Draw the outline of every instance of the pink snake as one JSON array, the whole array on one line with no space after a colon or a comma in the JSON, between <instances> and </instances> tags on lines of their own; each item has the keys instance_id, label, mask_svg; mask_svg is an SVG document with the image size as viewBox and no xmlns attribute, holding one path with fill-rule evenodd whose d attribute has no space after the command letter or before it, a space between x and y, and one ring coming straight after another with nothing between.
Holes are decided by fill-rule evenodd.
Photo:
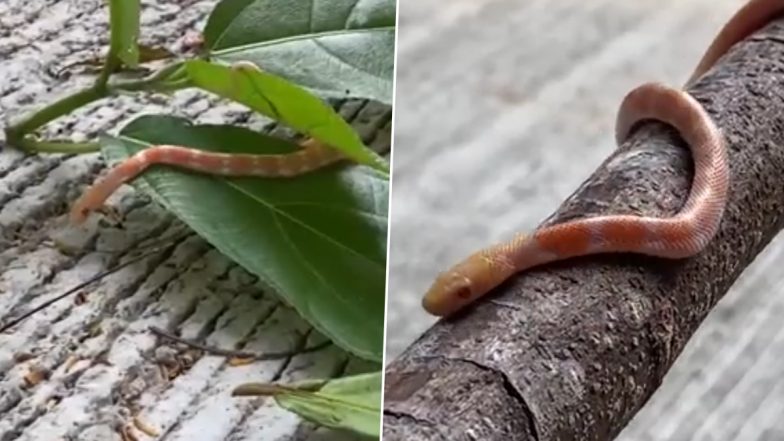
<instances>
[{"instance_id":1,"label":"pink snake","mask_svg":"<svg viewBox=\"0 0 784 441\"><path fill-rule=\"evenodd\" d=\"M618 146L626 140L635 124L643 120L657 120L675 127L690 147L694 162L695 172L689 196L681 211L670 219L624 215L600 216L575 220L538 229L532 235L519 235L512 240L476 252L447 271L441 273L423 298L423 307L432 315L445 316L453 314L485 295L516 273L551 262L598 253L631 252L672 259L686 258L701 252L716 234L726 205L730 176L726 149L721 132L700 104L685 91L650 82L632 90L622 101L616 123L616 139ZM784 0L750 0L728 21L711 44L684 88L696 81L732 46L744 39L784 11Z\"/></svg>"},{"instance_id":2,"label":"pink snake","mask_svg":"<svg viewBox=\"0 0 784 441\"><path fill-rule=\"evenodd\" d=\"M75 225L81 225L92 212L100 209L107 198L125 183L137 177L151 166L157 164L170 165L203 173L230 177L249 176L275 178L295 177L327 166L346 158L338 151L312 138L308 138L300 144L301 149L293 153L283 154L230 154L209 152L177 145L160 145L152 146L139 152L110 169L107 174L92 185L73 205L70 212L70 222Z\"/></svg>"},{"instance_id":3,"label":"pink snake","mask_svg":"<svg viewBox=\"0 0 784 441\"><path fill-rule=\"evenodd\" d=\"M106 201L121 185L134 179L152 166L157 164L173 166L201 173L231 177L291 178L314 171L348 158L337 150L314 138L307 138L299 144L300 149L296 152L284 154L239 154L217 153L176 145L155 145L138 152L110 169L106 175L93 184L72 206L69 217L72 224L77 225L83 224L92 212L100 210ZM250 70L259 70L259 66L247 61L238 61L232 64L231 69L238 72Z\"/></svg>"}]
</instances>

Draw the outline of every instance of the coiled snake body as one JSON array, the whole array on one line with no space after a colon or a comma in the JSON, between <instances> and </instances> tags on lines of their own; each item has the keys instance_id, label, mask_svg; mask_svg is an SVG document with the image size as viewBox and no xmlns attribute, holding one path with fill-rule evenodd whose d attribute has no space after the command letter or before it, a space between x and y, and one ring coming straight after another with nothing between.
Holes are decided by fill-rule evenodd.
<instances>
[{"instance_id":1,"label":"coiled snake body","mask_svg":"<svg viewBox=\"0 0 784 441\"><path fill-rule=\"evenodd\" d=\"M632 90L622 101L616 123L616 140L619 145L626 139L634 125L643 120L657 120L673 126L690 147L694 162L695 172L689 196L681 211L671 218L658 218L627 215L601 216L575 220L541 228L529 235L519 235L515 239L476 252L447 271L441 273L423 298L423 307L432 314L447 317L483 296L515 274L530 268L555 261L596 253L631 252L673 259L689 257L702 251L716 234L726 205L729 182L729 170L726 148L720 131L701 105L685 91L650 82ZM706 72L732 46L760 28L784 11L784 0L750 0L730 19L711 44L683 89L690 85Z\"/></svg>"}]
</instances>

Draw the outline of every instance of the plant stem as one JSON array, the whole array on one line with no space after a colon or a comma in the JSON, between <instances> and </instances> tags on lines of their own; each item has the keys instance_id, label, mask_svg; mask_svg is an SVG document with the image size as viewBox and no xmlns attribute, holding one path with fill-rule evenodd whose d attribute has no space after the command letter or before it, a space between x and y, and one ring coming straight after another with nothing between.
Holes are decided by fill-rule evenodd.
<instances>
[{"instance_id":1,"label":"plant stem","mask_svg":"<svg viewBox=\"0 0 784 441\"><path fill-rule=\"evenodd\" d=\"M40 141L30 138L23 138L17 142L17 146L29 152L58 153L68 153L73 154L88 153L100 150L100 144L96 142L73 142L52 140L48 141Z\"/></svg>"},{"instance_id":2,"label":"plant stem","mask_svg":"<svg viewBox=\"0 0 784 441\"><path fill-rule=\"evenodd\" d=\"M91 87L67 96L22 119L19 123L8 126L5 130L7 139L10 144L18 145L23 139L24 135L30 133L43 125L84 105L102 98L106 96L107 89L97 90Z\"/></svg>"},{"instance_id":3,"label":"plant stem","mask_svg":"<svg viewBox=\"0 0 784 441\"><path fill-rule=\"evenodd\" d=\"M182 81L188 79L184 72L182 62L179 61L163 67L153 74L141 80L121 82L108 85L111 90L132 91L167 91L179 89Z\"/></svg>"},{"instance_id":4,"label":"plant stem","mask_svg":"<svg viewBox=\"0 0 784 441\"><path fill-rule=\"evenodd\" d=\"M116 68L121 65L120 60L118 60L114 53L110 50L106 57L101 71L97 79L93 88L97 90L105 90L110 76Z\"/></svg>"},{"instance_id":5,"label":"plant stem","mask_svg":"<svg viewBox=\"0 0 784 441\"><path fill-rule=\"evenodd\" d=\"M90 103L109 96L116 91L173 91L189 86L187 80L181 80L174 82L165 82L166 77L176 71L179 66L170 66L147 78L140 80L114 84L108 84L99 79L92 87L78 91L59 100L25 117L20 121L5 128L6 139L10 145L14 145L25 150L67 153L94 151L98 145L91 143L48 142L33 140L25 136L51 121ZM107 62L104 72L109 72L112 68Z\"/></svg>"}]
</instances>

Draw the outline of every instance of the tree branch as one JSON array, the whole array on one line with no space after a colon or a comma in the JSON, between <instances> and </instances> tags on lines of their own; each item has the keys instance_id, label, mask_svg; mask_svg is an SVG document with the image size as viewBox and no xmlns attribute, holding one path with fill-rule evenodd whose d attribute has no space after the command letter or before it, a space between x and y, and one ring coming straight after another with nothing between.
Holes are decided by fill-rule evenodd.
<instances>
[{"instance_id":1,"label":"tree branch","mask_svg":"<svg viewBox=\"0 0 784 441\"><path fill-rule=\"evenodd\" d=\"M384 440L525 440L529 441L608 440L616 436L654 392L696 329L741 273L781 229L784 218L784 87L784 21L780 20L733 48L719 65L690 90L716 120L728 140L731 169L730 200L718 234L705 251L692 258L676 261L636 255L603 255L570 260L520 274L495 291L490 301L483 301L459 317L440 321L387 367L385 391ZM545 224L586 216L617 213L670 217L680 209L689 191L693 166L686 146L673 130L658 122L644 123Z\"/></svg>"}]
</instances>

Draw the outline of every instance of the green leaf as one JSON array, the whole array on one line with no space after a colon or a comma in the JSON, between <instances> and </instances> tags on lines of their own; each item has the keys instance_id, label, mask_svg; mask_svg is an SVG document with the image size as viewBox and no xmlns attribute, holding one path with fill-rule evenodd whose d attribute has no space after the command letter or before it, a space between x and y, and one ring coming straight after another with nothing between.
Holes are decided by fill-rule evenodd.
<instances>
[{"instance_id":1,"label":"green leaf","mask_svg":"<svg viewBox=\"0 0 784 441\"><path fill-rule=\"evenodd\" d=\"M140 20L140 0L109 0L110 18L110 29L111 27L109 56L114 55L127 66L133 68L138 66L139 58L139 51L137 43L139 34Z\"/></svg>"},{"instance_id":2,"label":"green leaf","mask_svg":"<svg viewBox=\"0 0 784 441\"><path fill-rule=\"evenodd\" d=\"M233 395L253 395L274 396L276 401L280 406L298 414L308 420L321 425L333 428L348 429L368 436L379 437L380 431L382 372L375 372L325 381L315 382L311 380L299 384L283 385L251 383L238 386L234 391Z\"/></svg>"},{"instance_id":3,"label":"green leaf","mask_svg":"<svg viewBox=\"0 0 784 441\"><path fill-rule=\"evenodd\" d=\"M369 98L391 105L393 85L396 5L395 0L223 0L213 11L204 30L205 43L212 59L229 63L244 60L251 61L268 71L301 85L322 96Z\"/></svg>"},{"instance_id":4,"label":"green leaf","mask_svg":"<svg viewBox=\"0 0 784 441\"><path fill-rule=\"evenodd\" d=\"M343 348L363 358L379 362L382 357L383 343L388 189L388 181L382 174L366 166L337 165L294 178L227 178L190 172L172 167L156 166L134 181L134 186L148 193L228 257L258 276L317 329ZM292 143L238 127L215 125L192 126L184 120L165 116L142 116L125 126L117 138L105 137L102 141L104 155L110 161L120 160L152 144L179 144L212 151L254 153L284 153L297 148Z\"/></svg>"},{"instance_id":5,"label":"green leaf","mask_svg":"<svg viewBox=\"0 0 784 441\"><path fill-rule=\"evenodd\" d=\"M338 149L357 162L371 166L386 172L388 168L384 160L373 151L365 146L357 133L335 110L320 99L301 88L279 77L260 70L252 66L241 65L231 68L199 60L192 60L185 63L192 85L243 104L254 110Z\"/></svg>"}]
</instances>

